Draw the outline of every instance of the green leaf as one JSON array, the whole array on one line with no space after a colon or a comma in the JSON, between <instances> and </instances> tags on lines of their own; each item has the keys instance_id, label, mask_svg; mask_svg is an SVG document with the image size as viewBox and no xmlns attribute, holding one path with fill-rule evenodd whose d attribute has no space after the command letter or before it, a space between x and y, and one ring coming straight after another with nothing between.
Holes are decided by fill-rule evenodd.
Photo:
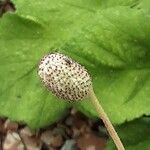
<instances>
[{"instance_id":1,"label":"green leaf","mask_svg":"<svg viewBox=\"0 0 150 150\"><path fill-rule=\"evenodd\" d=\"M124 144L126 150L149 150L149 145L150 138L149 136L150 132L149 128L150 124L150 118L148 118L142 117L144 118L137 119L133 121L126 123L117 127L117 130ZM107 150L114 150L116 149L112 141L109 141L107 148Z\"/></svg>"},{"instance_id":2,"label":"green leaf","mask_svg":"<svg viewBox=\"0 0 150 150\"><path fill-rule=\"evenodd\" d=\"M57 49L73 36L77 28L79 28L85 24L86 17L92 13L90 11L78 8L74 9L75 5L70 8L70 5L65 3L60 4L53 2L52 5L50 1L45 2L45 7L39 0L39 3L36 1L26 5L24 0L19 4L20 1L16 1L16 7L18 11L14 14L8 14L3 16L0 23L0 47L1 45L0 54L0 86L0 116L6 116L13 120L22 121L26 123L33 128L37 128L42 127L54 122L63 115L66 109L69 105L64 101L56 100L56 97L52 96L42 85L37 75L37 66L39 61L41 57L55 48ZM25 10L24 12L29 14L25 14L22 12L18 12L20 7L26 8L20 10ZM79 17L81 13L81 20L75 21ZM45 12L46 12L42 17L38 17ZM79 14L75 11L80 10ZM64 10L68 10L64 13L63 15ZM52 13L50 16L50 12ZM31 13L34 12L35 14Z\"/></svg>"},{"instance_id":3,"label":"green leaf","mask_svg":"<svg viewBox=\"0 0 150 150\"><path fill-rule=\"evenodd\" d=\"M149 101L150 93L150 37L150 23L149 12L145 9L139 10L126 7L115 7L99 12L87 27L84 28L81 33L72 40L74 44L72 46L70 40L64 49L70 49L79 56L84 55L84 58L89 62L91 66L87 66L86 61L84 64L89 70L93 78L93 85L97 96L106 111L111 119L113 123L118 124L122 123L127 120L129 121L135 118L142 116L143 114L148 115L150 114L150 106L149 108L150 100ZM77 106L81 111L92 116L97 116L93 107L85 101ZM79 49L78 53L75 49Z\"/></svg>"},{"instance_id":4,"label":"green leaf","mask_svg":"<svg viewBox=\"0 0 150 150\"><path fill-rule=\"evenodd\" d=\"M17 10L15 14L7 14L2 17L0 21L0 97L0 115L9 117L11 119L24 122L33 128L39 128L54 122L62 116L65 111L70 105L64 101L60 101L43 87L37 75L37 65L41 57L54 49L58 49L78 61L86 67L93 78L93 84L96 94L112 121L116 124L122 123L126 120L131 120L144 114L150 115L149 101L150 93L150 82L149 78L150 70L150 30L149 5L148 1L141 1L131 0L127 1L121 0L115 2L112 0L107 1L87 0L76 0L78 1L69 0L61 1L63 0L51 1L47 0L43 2L39 0L28 2L24 0L14 0ZM84 113L93 117L98 117L91 103L86 100L77 104L76 107Z\"/></svg>"},{"instance_id":5,"label":"green leaf","mask_svg":"<svg viewBox=\"0 0 150 150\"><path fill-rule=\"evenodd\" d=\"M2 23L0 25L0 38L1 36L0 43L1 47L0 54L1 52L0 61L0 86L1 84L0 93L0 112L1 116L6 116L14 120L22 121L26 123L33 128L37 128L42 127L57 120L65 113L64 109L68 108L68 104L63 101L57 101L42 85L38 77L37 72L37 68L40 57L45 53L49 52L49 47L54 44L53 40L47 41L43 35L44 32L46 32L44 27L40 24L17 15L7 15L2 19Z\"/></svg>"}]
</instances>

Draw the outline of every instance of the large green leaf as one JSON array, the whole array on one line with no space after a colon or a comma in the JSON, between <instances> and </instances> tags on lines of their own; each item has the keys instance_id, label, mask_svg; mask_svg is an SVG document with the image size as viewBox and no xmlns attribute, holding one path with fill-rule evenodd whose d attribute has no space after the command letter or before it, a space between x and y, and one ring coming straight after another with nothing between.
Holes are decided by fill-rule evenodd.
<instances>
[{"instance_id":1,"label":"large green leaf","mask_svg":"<svg viewBox=\"0 0 150 150\"><path fill-rule=\"evenodd\" d=\"M149 131L150 123L150 119L148 118L143 118L137 119L133 121L129 122L117 127L117 130L125 146L125 149L128 150L149 150L150 143L149 145L150 137L150 129ZM112 141L111 141L108 143L107 150L114 150L116 149Z\"/></svg>"},{"instance_id":2,"label":"large green leaf","mask_svg":"<svg viewBox=\"0 0 150 150\"><path fill-rule=\"evenodd\" d=\"M93 79L93 83L95 91L103 106L113 122L117 124L122 123L126 120L131 120L144 114L149 115L150 111L149 105L150 89L149 71L150 63L150 23L148 1L137 1L133 0L125 1L121 0L116 2L112 0L108 1L88 0L79 0L75 1L71 0L53 0L51 1L47 0L43 2L39 0L34 0L31 2L23 0L14 0L17 10L15 14L5 14L0 21L0 97L0 115L9 117L11 119L25 122L33 128L37 128L42 127L57 120L70 105L62 101L56 100L56 97L52 96L41 84L37 75L37 65L41 57L46 53L54 49L58 49L74 58L82 64L86 66ZM88 115L96 117L96 113L88 101L84 101L77 104L76 107Z\"/></svg>"},{"instance_id":3,"label":"large green leaf","mask_svg":"<svg viewBox=\"0 0 150 150\"><path fill-rule=\"evenodd\" d=\"M25 1L21 1L21 4L19 4L20 0L15 2L18 11L14 14L8 14L4 16L1 20L0 25L0 68L0 86L1 84L0 93L0 115L9 117L10 119L22 121L26 123L33 128L39 128L52 123L62 116L68 106L64 101L57 101L56 98L43 88L37 76L37 66L39 61L41 57L54 48L58 48L62 45L75 33L77 28L79 28L85 24L86 16L91 15L91 12L87 13L89 11L87 10L77 8L74 10L70 5L65 3L61 6L57 3L53 2L52 4L48 1L44 3L35 1L35 2L25 4ZM79 17L81 13L81 20L75 21ZM25 13L19 11L22 6L24 9L21 8ZM80 10L79 14L75 11ZM64 10L68 10L65 13ZM31 13L34 12L35 14ZM42 13L47 12L44 14Z\"/></svg>"},{"instance_id":4,"label":"large green leaf","mask_svg":"<svg viewBox=\"0 0 150 150\"><path fill-rule=\"evenodd\" d=\"M148 106L150 103L150 36L150 19L149 17L150 13L146 9L140 10L135 9L131 9L127 7L115 7L99 12L91 22L91 24L84 28L81 33L71 40L76 44L70 45L71 41L68 42L64 48L67 50L67 47L80 56L84 55L86 60L94 66L89 69L93 78L93 83L96 95L101 102L112 121L117 124L122 123L126 120L131 120L135 118L139 117L144 114L149 115L150 113L150 109ZM82 111L93 116L95 111L91 105L85 101L78 105L77 107ZM76 53L76 49L81 50Z\"/></svg>"}]
</instances>

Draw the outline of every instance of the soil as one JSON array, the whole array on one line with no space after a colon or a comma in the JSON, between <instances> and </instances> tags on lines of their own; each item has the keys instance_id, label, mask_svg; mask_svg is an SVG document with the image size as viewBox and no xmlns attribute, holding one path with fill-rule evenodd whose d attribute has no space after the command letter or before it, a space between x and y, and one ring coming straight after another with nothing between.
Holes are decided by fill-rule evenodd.
<instances>
[{"instance_id":1,"label":"soil","mask_svg":"<svg viewBox=\"0 0 150 150\"><path fill-rule=\"evenodd\" d=\"M27 126L20 123L15 122L11 121L8 119L0 119L0 150L104 150L108 137L107 131L106 130L101 120L99 121L93 121L85 116L81 113L76 111L75 109L71 109L67 115L56 123L38 131L33 131Z\"/></svg>"}]
</instances>

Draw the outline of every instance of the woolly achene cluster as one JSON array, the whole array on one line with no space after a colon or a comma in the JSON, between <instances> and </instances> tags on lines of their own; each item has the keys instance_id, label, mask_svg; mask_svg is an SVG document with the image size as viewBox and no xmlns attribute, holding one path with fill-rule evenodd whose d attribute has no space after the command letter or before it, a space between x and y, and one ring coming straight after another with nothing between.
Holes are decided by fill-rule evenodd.
<instances>
[{"instance_id":1,"label":"woolly achene cluster","mask_svg":"<svg viewBox=\"0 0 150 150\"><path fill-rule=\"evenodd\" d=\"M52 53L43 57L40 62L39 65L38 73L42 81L49 91L50 91L58 97L64 99L72 101L75 101L80 100L86 97L89 93L89 92L91 85L91 80L90 76L85 68L78 63L73 60L67 56L64 55L59 53Z\"/></svg>"}]
</instances>

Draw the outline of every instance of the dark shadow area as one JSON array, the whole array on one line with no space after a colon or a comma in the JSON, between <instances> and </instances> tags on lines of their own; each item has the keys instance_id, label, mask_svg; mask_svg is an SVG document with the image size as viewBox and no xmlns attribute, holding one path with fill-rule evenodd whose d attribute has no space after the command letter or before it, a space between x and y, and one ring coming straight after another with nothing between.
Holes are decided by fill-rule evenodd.
<instances>
[{"instance_id":1,"label":"dark shadow area","mask_svg":"<svg viewBox=\"0 0 150 150\"><path fill-rule=\"evenodd\" d=\"M9 0L0 0L0 16L1 18L3 14L7 12L14 12L16 9L14 4Z\"/></svg>"}]
</instances>

